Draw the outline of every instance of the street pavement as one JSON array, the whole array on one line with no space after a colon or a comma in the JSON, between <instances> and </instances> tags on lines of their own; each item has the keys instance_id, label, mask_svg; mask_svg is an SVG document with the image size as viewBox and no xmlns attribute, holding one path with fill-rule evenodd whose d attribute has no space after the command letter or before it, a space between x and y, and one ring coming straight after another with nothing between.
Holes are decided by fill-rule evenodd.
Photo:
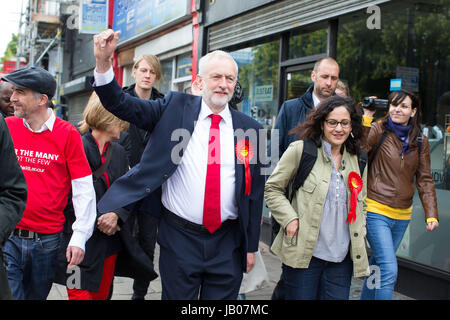
<instances>
[{"instance_id":1,"label":"street pavement","mask_svg":"<svg viewBox=\"0 0 450 320\"><path fill-rule=\"evenodd\" d=\"M260 251L264 261L269 277L269 284L265 287L249 293L246 296L247 300L270 300L274 288L280 277L281 271L281 263L279 259L271 253L268 246L264 243L260 241ZM114 292L113 290L112 300L130 300L133 293L132 284L133 284L133 280L129 278L115 277L114 282ZM158 278L151 282L146 296L146 300L161 300L161 285L160 278ZM54 284L47 300L67 300L66 287L56 284ZM361 291L362 279L353 278L350 293L350 300L359 300ZM412 300L414 299L396 292L394 294L394 300ZM157 246L155 252L155 266L157 273L158 271L159 246Z\"/></svg>"}]
</instances>

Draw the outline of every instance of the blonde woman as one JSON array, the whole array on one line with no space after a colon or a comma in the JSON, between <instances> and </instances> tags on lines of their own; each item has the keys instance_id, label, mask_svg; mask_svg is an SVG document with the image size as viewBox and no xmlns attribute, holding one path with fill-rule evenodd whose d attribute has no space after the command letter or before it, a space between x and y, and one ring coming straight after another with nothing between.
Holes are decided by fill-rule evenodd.
<instances>
[{"instance_id":1,"label":"blonde woman","mask_svg":"<svg viewBox=\"0 0 450 320\"><path fill-rule=\"evenodd\" d=\"M108 296L115 271L116 262L119 252L126 251L133 259L136 252L128 252L127 247L140 248L131 235L131 228L127 228L127 224L131 221L128 210L122 209L115 212L111 212L98 216L94 233L86 244L86 254L83 262L79 265L80 271L79 281L72 284L69 277L73 272L66 272L67 264L63 255L59 258L60 266L57 277L57 282L67 285L68 296L70 300L105 300ZM79 129L83 135L82 139L85 152L93 174L97 203L112 183L128 171L129 167L127 155L123 147L114 141L119 138L120 132L128 128L128 123L119 119L104 109L97 95L93 92L83 113L83 119L79 124ZM71 232L71 221L75 218L72 210L69 206L66 211L66 222L63 234L63 250L67 244L66 239ZM129 260L128 263L138 267L150 263L146 261ZM148 271L154 274L153 269ZM141 258L145 256L139 253Z\"/></svg>"}]
</instances>

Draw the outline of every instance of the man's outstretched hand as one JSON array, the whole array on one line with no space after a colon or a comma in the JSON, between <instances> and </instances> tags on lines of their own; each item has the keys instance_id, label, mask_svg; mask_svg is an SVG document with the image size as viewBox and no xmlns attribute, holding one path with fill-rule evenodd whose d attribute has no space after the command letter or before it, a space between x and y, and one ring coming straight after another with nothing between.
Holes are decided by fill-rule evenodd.
<instances>
[{"instance_id":1,"label":"man's outstretched hand","mask_svg":"<svg viewBox=\"0 0 450 320\"><path fill-rule=\"evenodd\" d=\"M104 73L110 69L112 65L111 59L113 54L116 49L119 37L120 31L114 32L111 28L93 36L94 42L94 55L96 59L96 68L98 73Z\"/></svg>"}]
</instances>

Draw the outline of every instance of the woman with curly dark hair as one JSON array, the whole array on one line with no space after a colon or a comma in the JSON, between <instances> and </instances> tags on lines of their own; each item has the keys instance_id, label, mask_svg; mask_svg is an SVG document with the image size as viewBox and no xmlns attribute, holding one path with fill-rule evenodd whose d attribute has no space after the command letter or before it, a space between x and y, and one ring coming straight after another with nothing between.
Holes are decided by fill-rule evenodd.
<instances>
[{"instance_id":1,"label":"woman with curly dark hair","mask_svg":"<svg viewBox=\"0 0 450 320\"><path fill-rule=\"evenodd\" d=\"M361 174L358 161L363 133L361 117L356 111L352 99L336 96L332 96L318 105L315 111L309 114L307 121L293 130L303 139L290 144L266 183L265 192L265 200L272 214L281 227L271 249L281 260L283 264L282 280L285 284L285 299L348 299L352 276L360 277L369 275L369 268L365 244L365 220L366 170ZM301 165L300 160L308 138L317 148L317 156L314 165L304 183L294 194L292 202L288 200L285 192L291 185Z\"/></svg>"}]
</instances>

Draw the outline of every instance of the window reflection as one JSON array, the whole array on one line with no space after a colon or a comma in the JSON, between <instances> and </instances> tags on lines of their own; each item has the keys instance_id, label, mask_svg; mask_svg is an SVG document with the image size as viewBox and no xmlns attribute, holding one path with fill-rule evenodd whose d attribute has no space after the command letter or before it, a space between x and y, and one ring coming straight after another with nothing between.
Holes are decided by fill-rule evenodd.
<instances>
[{"instance_id":1,"label":"window reflection","mask_svg":"<svg viewBox=\"0 0 450 320\"><path fill-rule=\"evenodd\" d=\"M161 61L161 78L155 85L158 90L162 93L165 94L171 91L172 74L173 64L173 59L169 59L171 60L167 60Z\"/></svg>"},{"instance_id":2,"label":"window reflection","mask_svg":"<svg viewBox=\"0 0 450 320\"><path fill-rule=\"evenodd\" d=\"M412 4L406 1L399 1L392 4L381 5L381 29L369 30L366 26L367 15L363 11L339 18L337 60L340 66L340 78L347 80L353 98L357 101L361 101L363 97L374 95L385 99L389 93L389 80L395 78L402 78L402 86L419 93L422 101L422 125L429 138L430 148L431 171L435 183L438 203L440 227L432 232L426 231L422 205L417 192L414 197L412 219L396 255L439 269L450 271L450 251L448 247L450 240L450 145L445 115L450 114L449 91L450 69L450 58L448 42L450 35L450 21L447 16L450 9L450 1L442 0L429 3Z\"/></svg>"},{"instance_id":3,"label":"window reflection","mask_svg":"<svg viewBox=\"0 0 450 320\"><path fill-rule=\"evenodd\" d=\"M327 32L324 25L322 29L311 31L313 30L303 29L292 31L289 38L289 59L293 59L308 56L319 54L327 51ZM317 28L320 26L316 26Z\"/></svg>"}]
</instances>

